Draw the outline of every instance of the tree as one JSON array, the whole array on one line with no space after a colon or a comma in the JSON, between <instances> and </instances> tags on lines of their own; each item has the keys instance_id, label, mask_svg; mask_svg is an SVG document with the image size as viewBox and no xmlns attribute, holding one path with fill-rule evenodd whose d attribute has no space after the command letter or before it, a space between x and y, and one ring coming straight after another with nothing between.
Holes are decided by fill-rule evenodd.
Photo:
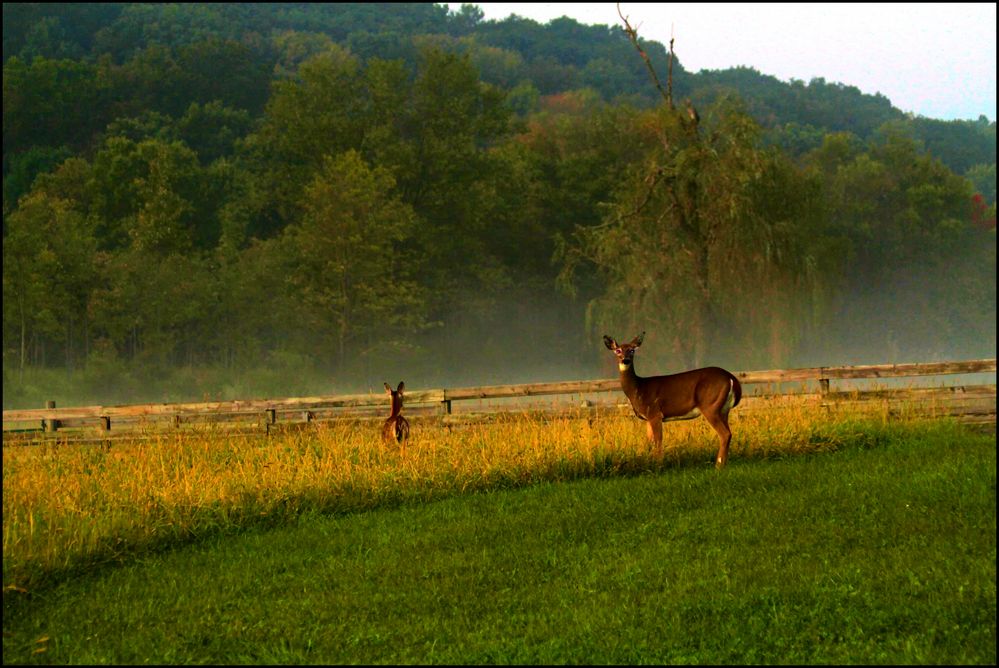
<instances>
[{"instance_id":1,"label":"tree","mask_svg":"<svg viewBox=\"0 0 999 668\"><path fill-rule=\"evenodd\" d=\"M208 357L204 345L212 340L216 313L213 297L216 291L208 264L197 255L166 251L159 255L156 249L133 246L114 253L100 253L101 283L91 296L90 309L98 326L94 334L112 342L118 353L131 361L136 368L160 372L172 365L202 362Z\"/></svg>"},{"instance_id":2,"label":"tree","mask_svg":"<svg viewBox=\"0 0 999 668\"><path fill-rule=\"evenodd\" d=\"M79 58L82 54L82 48L70 39L59 17L55 16L49 16L38 20L27 32L25 45L20 51L19 56L29 61L38 56L50 58Z\"/></svg>"},{"instance_id":3,"label":"tree","mask_svg":"<svg viewBox=\"0 0 999 668\"><path fill-rule=\"evenodd\" d=\"M757 147L759 128L746 116L723 106L709 110L704 128L683 113L665 106L643 118L646 151L627 179L621 183L601 224L578 229L572 242L563 251L563 281L571 282L580 263L591 263L601 276L604 292L591 303L591 326L631 331L653 330L687 366L698 366L727 351L754 351L757 359L780 363L787 358L800 331L793 326L796 301L810 296L816 278L815 265L807 242L809 228L818 223L817 201L808 182L774 152Z\"/></svg>"},{"instance_id":4,"label":"tree","mask_svg":"<svg viewBox=\"0 0 999 668\"><path fill-rule=\"evenodd\" d=\"M483 245L483 233L490 220L489 196L492 179L503 177L492 170L495 166L486 150L509 132L510 111L505 105L502 91L481 83L467 56L459 56L433 49L424 52L411 95L406 136L415 154L414 170L398 177L400 192L424 222L418 241L429 259L430 283L446 304L459 291L455 276L473 280L476 287L487 290L495 260Z\"/></svg>"},{"instance_id":5,"label":"tree","mask_svg":"<svg viewBox=\"0 0 999 668\"><path fill-rule=\"evenodd\" d=\"M146 139L138 142L118 136L108 138L94 159L90 187L91 195L90 214L97 220L99 238L104 249L113 250L132 245L161 247L161 252L182 252L191 246L205 249L213 247L219 237L216 193L212 170L200 166L197 155L181 142Z\"/></svg>"},{"instance_id":6,"label":"tree","mask_svg":"<svg viewBox=\"0 0 999 668\"><path fill-rule=\"evenodd\" d=\"M827 139L824 146L807 157L810 163L817 166L822 174L830 234L841 237L846 245L842 293L829 329L829 348L837 348L852 359L934 359L959 354L988 354L983 342L994 341L994 317L984 319L980 316L995 308L994 232L974 224L971 183L920 150L919 141L908 135L910 127L894 125L881 128L881 139L864 146L840 136Z\"/></svg>"},{"instance_id":7,"label":"tree","mask_svg":"<svg viewBox=\"0 0 999 668\"><path fill-rule=\"evenodd\" d=\"M253 120L249 112L224 106L220 101L215 101L202 105L193 102L183 116L176 120L176 136L195 152L204 166L224 156L234 155L236 142L248 135L253 126Z\"/></svg>"},{"instance_id":8,"label":"tree","mask_svg":"<svg viewBox=\"0 0 999 668\"><path fill-rule=\"evenodd\" d=\"M459 35L473 32L477 26L481 23L484 17L484 13L477 5L462 3L459 11L450 10L448 18L451 30Z\"/></svg>"},{"instance_id":9,"label":"tree","mask_svg":"<svg viewBox=\"0 0 999 668\"><path fill-rule=\"evenodd\" d=\"M364 136L363 84L359 61L346 50L335 47L308 59L300 65L297 78L276 81L259 131L247 138L244 156L255 177L249 192L255 211L251 233L262 238L274 237L285 226L298 220L301 214L302 190L328 157L359 148Z\"/></svg>"},{"instance_id":10,"label":"tree","mask_svg":"<svg viewBox=\"0 0 999 668\"><path fill-rule=\"evenodd\" d=\"M223 40L214 36L180 48L176 60L182 74L181 79L183 89L182 108L172 108L173 115L178 116L192 103L208 104L214 102L235 109L245 110L258 115L268 98L270 79L269 67L257 57L249 47L234 40Z\"/></svg>"},{"instance_id":11,"label":"tree","mask_svg":"<svg viewBox=\"0 0 999 668\"><path fill-rule=\"evenodd\" d=\"M974 189L984 197L985 202L995 205L996 199L996 163L987 164L979 164L972 167L964 174L972 183Z\"/></svg>"},{"instance_id":12,"label":"tree","mask_svg":"<svg viewBox=\"0 0 999 668\"><path fill-rule=\"evenodd\" d=\"M274 66L274 74L279 78L286 78L295 76L301 63L325 51L336 51L340 49L328 35L316 32L301 32L290 30L279 32L271 39L277 54L277 61Z\"/></svg>"},{"instance_id":13,"label":"tree","mask_svg":"<svg viewBox=\"0 0 999 668\"><path fill-rule=\"evenodd\" d=\"M67 147L52 148L43 146L35 146L23 152L10 156L8 169L5 173L3 180L3 198L4 216L15 208L21 196L30 190L35 179L38 175L47 172L72 155Z\"/></svg>"},{"instance_id":14,"label":"tree","mask_svg":"<svg viewBox=\"0 0 999 668\"><path fill-rule=\"evenodd\" d=\"M54 60L36 56L30 64L14 57L4 63L3 80L3 148L5 156L37 146L58 147L63 145L78 151L87 146L95 132L103 127L107 120L101 100L102 93L97 81L97 72L95 66L70 60Z\"/></svg>"},{"instance_id":15,"label":"tree","mask_svg":"<svg viewBox=\"0 0 999 668\"><path fill-rule=\"evenodd\" d=\"M96 277L95 261L96 243L92 229L84 217L65 200L53 197L42 191L35 191L24 197L18 207L6 220L3 250L4 327L5 351L9 349L8 332L17 332L18 368L22 373L29 360L29 342L32 338L43 344L46 339L65 342L65 364L71 369L74 363L74 330L87 328L87 301Z\"/></svg>"},{"instance_id":16,"label":"tree","mask_svg":"<svg viewBox=\"0 0 999 668\"><path fill-rule=\"evenodd\" d=\"M335 158L327 157L322 168L305 190L304 214L301 223L291 226L287 232L288 251L292 254L294 271L288 279L292 297L299 306L303 334L313 339L310 349L320 357L326 357L326 350L335 350L336 367L343 370L350 356L363 358L382 346L403 341L426 326L426 296L414 279L420 268L416 255L407 247L415 222L414 211L393 194L394 180L384 168L369 168L356 151L349 151Z\"/></svg>"}]
</instances>

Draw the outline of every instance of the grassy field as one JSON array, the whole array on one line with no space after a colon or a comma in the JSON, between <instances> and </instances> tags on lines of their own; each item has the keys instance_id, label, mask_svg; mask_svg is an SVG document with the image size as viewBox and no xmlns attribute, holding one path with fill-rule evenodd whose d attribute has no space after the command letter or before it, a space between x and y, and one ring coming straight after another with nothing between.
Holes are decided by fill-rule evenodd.
<instances>
[{"instance_id":1,"label":"grassy field","mask_svg":"<svg viewBox=\"0 0 999 668\"><path fill-rule=\"evenodd\" d=\"M704 421L670 424L667 438L673 446L662 462L650 457L637 420L514 419L452 431L421 429L403 457L346 424L261 441L207 433L201 438L101 447L4 448L4 662L109 663L526 662L995 663L995 437L974 434L950 422L889 421L882 415L835 418L790 405L732 420L736 438L729 468L717 474L710 467L716 443Z\"/></svg>"}]
</instances>

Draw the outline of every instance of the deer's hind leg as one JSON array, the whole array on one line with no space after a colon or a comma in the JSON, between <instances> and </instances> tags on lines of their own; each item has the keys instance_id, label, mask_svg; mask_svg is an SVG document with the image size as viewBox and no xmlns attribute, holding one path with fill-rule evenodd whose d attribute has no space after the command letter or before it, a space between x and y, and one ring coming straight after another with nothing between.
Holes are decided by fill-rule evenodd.
<instances>
[{"instance_id":1,"label":"deer's hind leg","mask_svg":"<svg viewBox=\"0 0 999 668\"><path fill-rule=\"evenodd\" d=\"M728 411L721 409L717 409L712 411L705 411L703 414L705 418L718 434L720 441L720 446L717 454L715 466L718 470L726 466L732 433L728 423Z\"/></svg>"},{"instance_id":2,"label":"deer's hind leg","mask_svg":"<svg viewBox=\"0 0 999 668\"><path fill-rule=\"evenodd\" d=\"M401 455L406 455L406 446L410 433L410 428L408 420L400 415L395 418L394 431L394 441L400 448Z\"/></svg>"}]
</instances>

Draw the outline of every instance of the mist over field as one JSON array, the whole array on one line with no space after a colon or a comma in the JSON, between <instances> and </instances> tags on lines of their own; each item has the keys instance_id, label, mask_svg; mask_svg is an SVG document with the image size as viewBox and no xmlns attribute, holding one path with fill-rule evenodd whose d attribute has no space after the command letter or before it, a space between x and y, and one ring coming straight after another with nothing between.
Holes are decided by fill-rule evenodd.
<instances>
[{"instance_id":1,"label":"mist over field","mask_svg":"<svg viewBox=\"0 0 999 668\"><path fill-rule=\"evenodd\" d=\"M584 26L570 19L486 21L472 4L455 11L434 4L276 6L229 4L122 5L4 4L4 151L3 408L232 399L383 391L382 382L422 389L617 377L616 366L600 337L627 340L647 332L635 366L645 376L717 364L734 371L834 365L922 362L996 357L995 122L934 120L902 113L887 98L823 80L785 83L749 68L689 73L677 52L667 93L656 88L625 26ZM667 47L643 40L640 44L666 82Z\"/></svg>"}]
</instances>

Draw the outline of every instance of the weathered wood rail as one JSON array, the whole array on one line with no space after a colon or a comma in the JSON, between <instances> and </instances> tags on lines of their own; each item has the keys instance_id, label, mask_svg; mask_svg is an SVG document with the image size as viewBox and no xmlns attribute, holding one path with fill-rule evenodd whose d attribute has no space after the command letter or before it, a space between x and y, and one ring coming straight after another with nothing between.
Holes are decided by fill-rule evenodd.
<instances>
[{"instance_id":1,"label":"weathered wood rail","mask_svg":"<svg viewBox=\"0 0 999 668\"><path fill-rule=\"evenodd\" d=\"M106 436L138 427L173 426L196 422L252 423L254 427L269 430L274 425L344 417L375 419L387 415L387 397L382 393L212 402L102 406L55 407L53 402L45 409L3 410L4 438L41 433L54 436L59 430L88 428ZM996 407L996 383L982 385L841 391L831 391L830 382L836 380L881 379L959 374L995 373L995 358L949 362L819 367L795 369L739 372L735 374L744 385L772 385L793 382L818 382L819 392L802 391L789 393L802 399L842 403L878 400L945 403L951 413L994 422ZM452 402L535 397L553 395L585 395L620 391L619 380L611 379L407 391L405 413L417 416L435 415L446 421L452 418ZM523 405L473 408L463 413L465 420L475 414L525 410ZM585 400L580 408L609 409L625 402L623 395L603 402ZM750 409L759 400L747 394L743 407Z\"/></svg>"}]
</instances>

